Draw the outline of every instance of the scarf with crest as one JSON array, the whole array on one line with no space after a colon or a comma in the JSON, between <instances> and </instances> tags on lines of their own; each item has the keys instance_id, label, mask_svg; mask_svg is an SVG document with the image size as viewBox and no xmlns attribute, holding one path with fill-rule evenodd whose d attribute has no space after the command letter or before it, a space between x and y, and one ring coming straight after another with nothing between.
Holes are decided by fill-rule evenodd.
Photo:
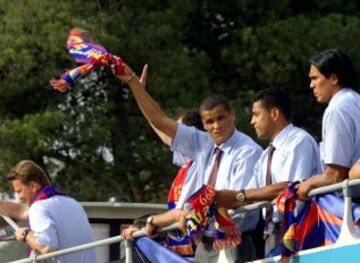
<instances>
[{"instance_id":1,"label":"scarf with crest","mask_svg":"<svg viewBox=\"0 0 360 263\"><path fill-rule=\"evenodd\" d=\"M210 224L214 223L214 228L212 231L212 238L214 239L213 248L215 250L221 250L226 248L235 247L241 242L241 234L237 229L235 223L233 222L228 214L227 209L223 208L216 208L213 202L216 194L214 187L207 185L203 185L197 192L193 194L185 204L185 210L186 226L189 237L197 242L200 240L203 235L205 230L209 229Z\"/></svg>"}]
</instances>

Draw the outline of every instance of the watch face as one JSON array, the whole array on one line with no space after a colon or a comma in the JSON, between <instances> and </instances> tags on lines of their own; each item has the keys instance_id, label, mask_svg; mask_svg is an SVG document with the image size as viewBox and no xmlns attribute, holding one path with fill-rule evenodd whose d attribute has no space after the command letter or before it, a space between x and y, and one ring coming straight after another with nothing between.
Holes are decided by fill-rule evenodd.
<instances>
[{"instance_id":1,"label":"watch face","mask_svg":"<svg viewBox=\"0 0 360 263\"><path fill-rule=\"evenodd\" d=\"M153 218L152 216L151 216L147 218L146 223L151 224L152 224Z\"/></svg>"},{"instance_id":2,"label":"watch face","mask_svg":"<svg viewBox=\"0 0 360 263\"><path fill-rule=\"evenodd\" d=\"M236 195L236 200L240 202L244 202L245 200L245 195L243 191L239 193Z\"/></svg>"}]
</instances>

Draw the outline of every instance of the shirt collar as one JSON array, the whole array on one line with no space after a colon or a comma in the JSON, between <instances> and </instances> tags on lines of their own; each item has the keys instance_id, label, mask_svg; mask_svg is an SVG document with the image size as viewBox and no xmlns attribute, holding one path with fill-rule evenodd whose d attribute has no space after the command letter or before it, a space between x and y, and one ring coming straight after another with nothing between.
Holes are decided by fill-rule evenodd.
<instances>
[{"instance_id":1,"label":"shirt collar","mask_svg":"<svg viewBox=\"0 0 360 263\"><path fill-rule=\"evenodd\" d=\"M288 132L294 127L293 124L290 123L277 134L274 139L271 143L277 149L285 142Z\"/></svg>"},{"instance_id":2,"label":"shirt collar","mask_svg":"<svg viewBox=\"0 0 360 263\"><path fill-rule=\"evenodd\" d=\"M237 138L236 134L237 130L235 128L232 134L225 142L218 146L214 144L212 151L213 154L215 152L216 147L220 149L224 152L228 153L232 150L234 143L240 138Z\"/></svg>"},{"instance_id":3,"label":"shirt collar","mask_svg":"<svg viewBox=\"0 0 360 263\"><path fill-rule=\"evenodd\" d=\"M337 101L341 98L343 94L350 90L349 88L342 88L337 92L335 94L330 100L328 105L330 106L332 104L336 103L336 101Z\"/></svg>"}]
</instances>

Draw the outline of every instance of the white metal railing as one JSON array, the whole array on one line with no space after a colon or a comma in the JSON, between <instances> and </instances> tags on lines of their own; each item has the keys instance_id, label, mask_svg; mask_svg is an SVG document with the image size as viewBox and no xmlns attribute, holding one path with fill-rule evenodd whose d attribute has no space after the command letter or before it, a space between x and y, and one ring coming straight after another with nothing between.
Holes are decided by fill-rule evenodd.
<instances>
[{"instance_id":1,"label":"white metal railing","mask_svg":"<svg viewBox=\"0 0 360 263\"><path fill-rule=\"evenodd\" d=\"M351 209L351 187L353 186L360 185L360 179L355 179L353 180L346 180L340 183L322 187L312 190L309 194L310 197L321 194L342 190L345 199L344 208L343 221L340 236L336 243L337 244L342 245L358 239L354 228ZM40 261L67 254L78 252L84 250L119 242L125 240L121 235L113 237L81 245L52 252L47 254L34 256L20 260L11 262L12 263L23 263ZM273 202L258 202L230 211L230 215L233 217L240 213L248 212L260 209L263 207L269 206L273 204ZM126 247L126 263L132 263L131 248L131 243L127 242ZM177 223L170 226L160 229L160 231L165 231L178 228L178 224ZM144 230L138 230L133 235L134 238L144 236ZM13 222L16 225L9 223L14 229L18 226ZM12 220L8 218L8 220Z\"/></svg>"}]
</instances>

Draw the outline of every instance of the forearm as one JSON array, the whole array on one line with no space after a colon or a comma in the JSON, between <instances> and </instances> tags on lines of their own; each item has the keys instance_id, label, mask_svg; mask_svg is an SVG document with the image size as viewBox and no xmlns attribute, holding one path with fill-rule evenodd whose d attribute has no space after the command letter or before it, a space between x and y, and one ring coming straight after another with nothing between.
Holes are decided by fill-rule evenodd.
<instances>
[{"instance_id":1,"label":"forearm","mask_svg":"<svg viewBox=\"0 0 360 263\"><path fill-rule=\"evenodd\" d=\"M56 250L56 249L49 247L43 246L37 242L37 241L32 231L30 231L26 238L25 242L31 247L38 252L42 254L44 254L52 252Z\"/></svg>"},{"instance_id":2,"label":"forearm","mask_svg":"<svg viewBox=\"0 0 360 263\"><path fill-rule=\"evenodd\" d=\"M171 145L171 141L172 141L170 137L162 132L158 129L150 122L149 123L150 125L154 131L165 145L169 146Z\"/></svg>"},{"instance_id":3,"label":"forearm","mask_svg":"<svg viewBox=\"0 0 360 263\"><path fill-rule=\"evenodd\" d=\"M330 165L332 166L328 166L322 174L316 175L309 178L306 181L311 188L311 189L320 187L337 183L342 181L346 179L349 169L343 167Z\"/></svg>"},{"instance_id":4,"label":"forearm","mask_svg":"<svg viewBox=\"0 0 360 263\"><path fill-rule=\"evenodd\" d=\"M10 217L16 220L27 220L27 216L28 208L23 205L14 202L6 201L0 201L0 214L2 214Z\"/></svg>"},{"instance_id":5,"label":"forearm","mask_svg":"<svg viewBox=\"0 0 360 263\"><path fill-rule=\"evenodd\" d=\"M281 191L282 191L288 186L289 182L285 181L287 182L281 182L263 187L255 189L249 189L245 190L246 201L250 202L265 201L271 201L277 197Z\"/></svg>"},{"instance_id":6,"label":"forearm","mask_svg":"<svg viewBox=\"0 0 360 263\"><path fill-rule=\"evenodd\" d=\"M182 212L181 210L177 209L172 209L164 213L156 215L153 216L153 219L152 224L158 227L164 227L175 223L179 221L180 216Z\"/></svg>"}]
</instances>

